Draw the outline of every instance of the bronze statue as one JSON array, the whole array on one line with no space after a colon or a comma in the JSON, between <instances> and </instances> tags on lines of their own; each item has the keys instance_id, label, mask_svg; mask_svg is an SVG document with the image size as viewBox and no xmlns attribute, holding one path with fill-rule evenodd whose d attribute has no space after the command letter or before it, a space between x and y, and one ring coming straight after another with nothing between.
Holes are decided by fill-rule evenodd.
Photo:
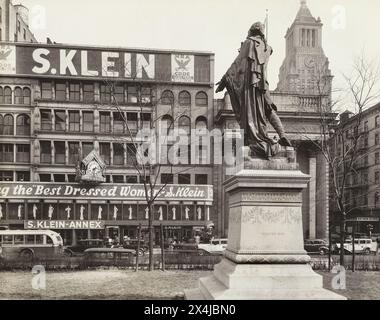
<instances>
[{"instance_id":1,"label":"bronze statue","mask_svg":"<svg viewBox=\"0 0 380 320\"><path fill-rule=\"evenodd\" d=\"M277 114L277 107L272 101L269 92L269 84L267 81L266 71L269 58L273 51L271 47L267 44L264 34L264 25L259 22L255 22L249 30L247 39L242 43L238 56L227 72L219 83L216 92L220 92L226 88L229 94L234 112L240 127L244 130L245 136L244 144L250 147L252 154L257 157L263 158L267 158L274 155L279 145L285 146L291 146L290 141L286 138L282 123ZM268 136L267 127L269 122L278 134L280 139L278 141Z\"/></svg>"}]
</instances>

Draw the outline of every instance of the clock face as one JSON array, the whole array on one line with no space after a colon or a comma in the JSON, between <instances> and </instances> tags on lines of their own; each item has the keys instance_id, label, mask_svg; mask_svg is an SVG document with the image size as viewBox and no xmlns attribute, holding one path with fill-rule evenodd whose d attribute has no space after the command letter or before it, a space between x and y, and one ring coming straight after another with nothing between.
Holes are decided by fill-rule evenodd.
<instances>
[{"instance_id":1,"label":"clock face","mask_svg":"<svg viewBox=\"0 0 380 320\"><path fill-rule=\"evenodd\" d=\"M88 166L88 171L95 173L101 172L100 171L101 169L99 165L96 161L92 161Z\"/></svg>"},{"instance_id":2,"label":"clock face","mask_svg":"<svg viewBox=\"0 0 380 320\"><path fill-rule=\"evenodd\" d=\"M313 57L307 57L304 59L304 63L307 68L313 68L315 64L315 61Z\"/></svg>"}]
</instances>

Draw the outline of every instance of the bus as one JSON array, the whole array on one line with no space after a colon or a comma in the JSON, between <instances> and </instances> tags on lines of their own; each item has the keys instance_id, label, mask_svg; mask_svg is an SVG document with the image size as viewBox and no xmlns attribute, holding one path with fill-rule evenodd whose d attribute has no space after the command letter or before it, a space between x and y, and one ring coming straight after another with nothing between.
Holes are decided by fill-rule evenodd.
<instances>
[{"instance_id":1,"label":"bus","mask_svg":"<svg viewBox=\"0 0 380 320\"><path fill-rule=\"evenodd\" d=\"M16 258L18 257L31 260L36 257L48 257L56 255L63 255L63 241L59 233L49 230L0 230L0 246L3 258Z\"/></svg>"}]
</instances>

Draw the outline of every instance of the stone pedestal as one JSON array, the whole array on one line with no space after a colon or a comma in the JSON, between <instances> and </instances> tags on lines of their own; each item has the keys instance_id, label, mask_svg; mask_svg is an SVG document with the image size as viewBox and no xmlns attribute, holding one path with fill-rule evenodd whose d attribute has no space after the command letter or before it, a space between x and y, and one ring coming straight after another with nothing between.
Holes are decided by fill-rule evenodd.
<instances>
[{"instance_id":1,"label":"stone pedestal","mask_svg":"<svg viewBox=\"0 0 380 320\"><path fill-rule=\"evenodd\" d=\"M307 187L310 177L302 173L295 162L293 148L288 148L286 152L270 160L247 159L242 170L225 182L226 189L229 194L229 219L228 244L223 260L215 266L213 275L199 280L199 289L185 291L186 299L193 300L207 299L212 300L275 299L279 300L298 299L345 299L345 298L322 288L322 277L314 272L309 264L310 260L303 247L302 206L302 190Z\"/></svg>"}]
</instances>

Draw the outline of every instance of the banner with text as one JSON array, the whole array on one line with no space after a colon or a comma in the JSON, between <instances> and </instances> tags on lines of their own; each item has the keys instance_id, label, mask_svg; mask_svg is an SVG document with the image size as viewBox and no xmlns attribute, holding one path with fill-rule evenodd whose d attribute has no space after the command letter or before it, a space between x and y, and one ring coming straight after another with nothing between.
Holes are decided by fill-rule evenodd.
<instances>
[{"instance_id":1,"label":"banner with text","mask_svg":"<svg viewBox=\"0 0 380 320\"><path fill-rule=\"evenodd\" d=\"M105 229L105 221L95 221L89 220L85 221L79 220L75 221L55 220L30 220L24 222L24 229L95 229Z\"/></svg>"},{"instance_id":2,"label":"banner with text","mask_svg":"<svg viewBox=\"0 0 380 320\"><path fill-rule=\"evenodd\" d=\"M82 199L115 200L146 200L144 185L135 184L133 185L126 184L122 185L112 185L84 186L76 184L69 184L22 182L0 182L0 199ZM213 187L209 185L170 185L162 186L158 185L154 190L148 190L148 196L152 195L157 195L156 200L165 200L213 201Z\"/></svg>"}]
</instances>

